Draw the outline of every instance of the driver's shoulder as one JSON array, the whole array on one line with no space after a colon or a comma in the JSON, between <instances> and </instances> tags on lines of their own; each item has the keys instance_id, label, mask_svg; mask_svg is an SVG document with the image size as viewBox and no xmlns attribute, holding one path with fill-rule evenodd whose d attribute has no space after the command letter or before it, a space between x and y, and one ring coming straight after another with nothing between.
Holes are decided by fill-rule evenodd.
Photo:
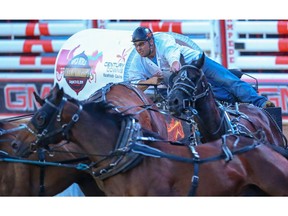
<instances>
[{"instance_id":1,"label":"driver's shoulder","mask_svg":"<svg viewBox=\"0 0 288 216\"><path fill-rule=\"evenodd\" d=\"M158 41L166 41L168 39L175 40L175 38L171 35L163 32L159 32L159 33L154 35L155 40Z\"/></svg>"}]
</instances>

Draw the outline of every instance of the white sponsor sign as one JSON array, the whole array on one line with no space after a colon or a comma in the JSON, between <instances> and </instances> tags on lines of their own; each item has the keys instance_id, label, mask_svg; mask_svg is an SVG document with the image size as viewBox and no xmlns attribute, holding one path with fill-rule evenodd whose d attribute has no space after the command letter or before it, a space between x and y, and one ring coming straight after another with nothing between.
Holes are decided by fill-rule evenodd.
<instances>
[{"instance_id":1,"label":"white sponsor sign","mask_svg":"<svg viewBox=\"0 0 288 216\"><path fill-rule=\"evenodd\" d=\"M88 29L79 32L70 37L63 45L57 56L55 67L55 80L62 88L63 86L65 92L71 96L80 100L86 99L98 89L111 82L115 83L123 81L125 67L129 59L131 53L134 49L131 39L132 31L121 31L98 29Z\"/></svg>"}]
</instances>

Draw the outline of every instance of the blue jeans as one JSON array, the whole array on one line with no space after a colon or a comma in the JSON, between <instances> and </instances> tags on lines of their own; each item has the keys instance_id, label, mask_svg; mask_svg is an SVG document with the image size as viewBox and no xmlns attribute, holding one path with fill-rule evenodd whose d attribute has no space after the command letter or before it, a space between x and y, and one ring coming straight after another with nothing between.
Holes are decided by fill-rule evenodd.
<instances>
[{"instance_id":1,"label":"blue jeans","mask_svg":"<svg viewBox=\"0 0 288 216\"><path fill-rule=\"evenodd\" d=\"M254 88L249 84L243 81L236 76L220 64L205 56L205 60L202 69L208 81L212 86L212 88L214 95L217 100L224 101L231 103L240 102L247 103L251 103L259 107L263 107L268 98L258 95Z\"/></svg>"}]
</instances>

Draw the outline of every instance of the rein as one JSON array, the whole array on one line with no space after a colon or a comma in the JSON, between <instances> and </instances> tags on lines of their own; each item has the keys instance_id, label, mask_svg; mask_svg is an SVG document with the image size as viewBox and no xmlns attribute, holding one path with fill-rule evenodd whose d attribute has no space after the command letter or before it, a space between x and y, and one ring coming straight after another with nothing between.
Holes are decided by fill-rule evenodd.
<instances>
[{"instance_id":1,"label":"rein","mask_svg":"<svg viewBox=\"0 0 288 216\"><path fill-rule=\"evenodd\" d=\"M77 159L77 160L74 161L70 160L72 161L52 162L48 162L44 160L41 160L37 161L25 159L17 157L11 156L5 152L1 151L0 152L0 161L5 162L21 163L30 165L43 166L52 166L70 168L74 168L80 170L85 170L89 168L87 164L80 163L75 165L69 164L70 163L74 162L79 160L80 161L85 160L88 158L86 157Z\"/></svg>"},{"instance_id":2,"label":"rein","mask_svg":"<svg viewBox=\"0 0 288 216\"><path fill-rule=\"evenodd\" d=\"M224 146L223 153L219 155L197 160L195 162L195 159L191 158L187 158L171 154L168 154L160 150L144 144L136 142L131 145L131 150L136 153L148 156L159 158L166 158L180 162L189 163L193 163L191 164L197 163L201 164L218 160L225 159L228 161L232 159L230 155L235 155L239 154L244 153L262 144L262 139L259 139L259 141L248 146L243 147L236 150L229 151L232 153L226 153L228 152L226 148L227 147L226 143L226 139L225 136L237 136L233 134L226 134L222 139L222 145ZM140 141L144 139L138 138L137 141ZM153 139L149 139L149 141L154 141ZM161 140L157 140L155 141L159 141ZM237 139L235 142L236 143Z\"/></svg>"},{"instance_id":3,"label":"rein","mask_svg":"<svg viewBox=\"0 0 288 216\"><path fill-rule=\"evenodd\" d=\"M18 121L24 119L28 118L26 117L31 117L35 114L32 113L30 114L24 114L19 116L15 116L7 118L1 119L0 122L11 122Z\"/></svg>"},{"instance_id":4,"label":"rein","mask_svg":"<svg viewBox=\"0 0 288 216\"><path fill-rule=\"evenodd\" d=\"M199 169L199 165L202 164L215 161L224 159L227 163L228 162L233 159L233 155L243 154L244 153L254 149L262 144L264 139L265 135L262 130L257 132L257 133L261 132L261 138L259 139L253 136L253 143L250 145L234 150L229 149L227 145L227 136L235 136L236 138L233 144L233 148L235 148L239 141L239 137L233 134L227 134L222 136L222 146L221 144L222 153L218 155L210 157L200 159L200 157L194 146L190 145L188 146L190 149L192 154L192 158L188 158L175 155L166 153L156 148L146 145L142 143L134 142L131 146L132 152L146 156L158 158L165 158L177 161L179 162L190 163L194 165L194 170L193 175L191 181L191 185L190 189L188 193L189 196L194 196L199 183L199 175L198 177ZM143 141L143 139L139 138L137 140ZM149 139L149 141L154 141L153 139ZM160 140L155 140L158 141Z\"/></svg>"},{"instance_id":5,"label":"rein","mask_svg":"<svg viewBox=\"0 0 288 216\"><path fill-rule=\"evenodd\" d=\"M0 128L0 136L11 133L21 130L25 129L27 127L23 124L22 124L17 127L11 129L5 130Z\"/></svg>"}]
</instances>

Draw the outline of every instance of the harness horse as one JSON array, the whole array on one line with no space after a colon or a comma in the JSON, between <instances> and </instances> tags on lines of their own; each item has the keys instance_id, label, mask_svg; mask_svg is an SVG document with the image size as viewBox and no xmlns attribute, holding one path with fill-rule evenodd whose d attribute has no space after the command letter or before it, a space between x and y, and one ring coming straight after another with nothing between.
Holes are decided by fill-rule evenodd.
<instances>
[{"instance_id":1,"label":"harness horse","mask_svg":"<svg viewBox=\"0 0 288 216\"><path fill-rule=\"evenodd\" d=\"M135 117L145 129L147 129L157 133L165 139L168 137L166 122L164 117L161 113L152 110L158 110L157 107L150 98L145 95L143 91L140 90L135 86L124 83L110 83L105 86L99 89L86 100L83 101L83 103L92 102L98 102L102 101L111 103L115 106L114 108L114 112L122 112L128 114L133 114ZM122 96L125 95L125 97Z\"/></svg>"},{"instance_id":2,"label":"harness horse","mask_svg":"<svg viewBox=\"0 0 288 216\"><path fill-rule=\"evenodd\" d=\"M153 131L158 134L164 138L168 138L166 123L165 118L157 112L149 111L149 109L155 109L156 107L150 99L141 91L137 88L129 85L124 84L114 84L110 83L105 86L97 91L87 99L84 103L91 101L111 101L115 105L115 109L111 112L118 112L133 113L139 121L143 127ZM95 192L91 189L90 191L95 195L99 194L102 195L105 193L101 192ZM127 97L122 97L123 93L127 95ZM84 175L88 175L85 172ZM87 195L88 192L85 191Z\"/></svg>"},{"instance_id":3,"label":"harness horse","mask_svg":"<svg viewBox=\"0 0 288 216\"><path fill-rule=\"evenodd\" d=\"M0 196L55 196L67 188L74 183L78 184L85 196L104 196L104 194L99 188L91 176L87 173L79 169L76 169L76 165L81 162L84 163L89 163L89 158L80 154L76 155L72 155L71 152L80 152L79 147L72 143L68 145L63 145L55 146L53 154L41 149L34 153L27 160L16 157L10 144L20 130L24 128L18 124L22 124L27 123L30 118L26 118L19 121L18 120L2 119L0 122L1 133L0 140L0 177L1 181L0 192ZM62 162L66 165L62 167Z\"/></svg>"},{"instance_id":4,"label":"harness horse","mask_svg":"<svg viewBox=\"0 0 288 216\"><path fill-rule=\"evenodd\" d=\"M288 170L287 151L285 157L271 149L262 130L258 131L253 137L234 134L224 135L221 139L198 146L173 145L165 141L156 133L142 128L140 122L134 117L133 113L113 112L118 107L104 101L83 103L65 96L64 91L56 85L46 99L36 98L42 106L27 124L28 130L21 130L12 144L17 155L24 155L31 152L31 142L34 148L48 148L53 144L67 139L77 144L83 152L87 152L88 156L91 161L88 171L93 175L96 181L107 195L116 196L126 196L130 195L141 196L184 196L188 195L215 196L243 195L251 187L256 187L268 195L288 195ZM129 96L122 95L122 99Z\"/></svg>"},{"instance_id":5,"label":"harness horse","mask_svg":"<svg viewBox=\"0 0 288 216\"><path fill-rule=\"evenodd\" d=\"M250 104L242 103L241 104L229 105L221 103L215 99L211 86L208 82L202 70L193 65L184 65L178 73L170 76L170 88L167 100L170 113L176 116L184 116L191 121L195 122L194 127L200 132L201 136L199 140L204 143L218 139L224 134L241 134L248 135L262 128L267 137L269 143L287 148L287 140L278 125L268 112L263 109Z\"/></svg>"}]
</instances>

